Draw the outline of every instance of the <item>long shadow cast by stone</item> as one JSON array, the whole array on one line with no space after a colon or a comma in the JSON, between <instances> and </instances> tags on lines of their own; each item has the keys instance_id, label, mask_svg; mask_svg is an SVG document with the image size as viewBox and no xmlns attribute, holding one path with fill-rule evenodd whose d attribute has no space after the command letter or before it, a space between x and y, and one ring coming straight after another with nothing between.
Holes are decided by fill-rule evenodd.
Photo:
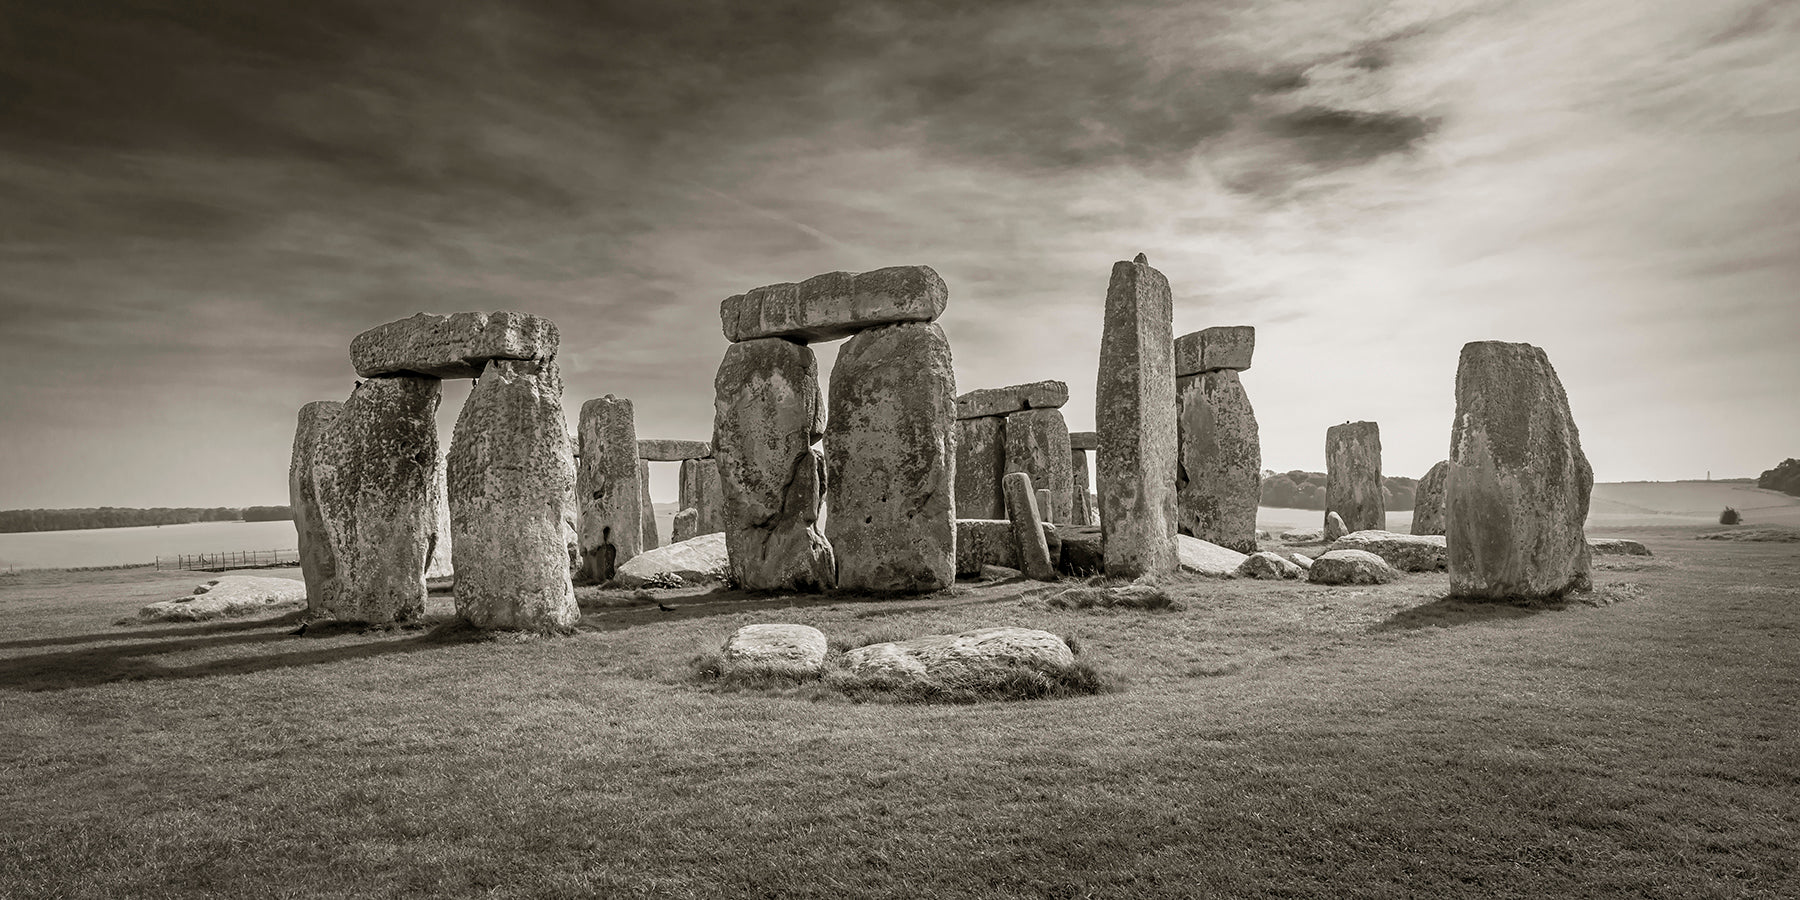
<instances>
[{"instance_id":1,"label":"long shadow cast by stone","mask_svg":"<svg viewBox=\"0 0 1800 900\"><path fill-rule=\"evenodd\" d=\"M292 627L299 624L305 614L305 609L298 609L274 618L258 616L197 623L185 623L146 627L130 631L123 630L68 636L0 641L0 650L75 645L102 642L179 638L236 633L283 626Z\"/></svg>"},{"instance_id":2,"label":"long shadow cast by stone","mask_svg":"<svg viewBox=\"0 0 1800 900\"><path fill-rule=\"evenodd\" d=\"M989 596L973 595L955 590L924 595L897 594L887 595L842 591L814 594L769 593L720 588L704 593L673 596L635 606L609 606L584 609L579 631L608 632L689 619L704 618L766 610L843 605L870 606L869 610L856 613L856 618L872 618L912 611L922 606L937 607L1016 600L1018 593ZM1019 577L1000 583L1043 584Z\"/></svg>"},{"instance_id":3,"label":"long shadow cast by stone","mask_svg":"<svg viewBox=\"0 0 1800 900\"><path fill-rule=\"evenodd\" d=\"M1566 603L1559 601L1519 601L1515 603L1471 600L1450 596L1445 596L1426 604L1401 610L1370 629L1375 632L1418 629L1433 627L1453 627L1462 625L1522 619L1547 611L1565 609Z\"/></svg>"}]
</instances>

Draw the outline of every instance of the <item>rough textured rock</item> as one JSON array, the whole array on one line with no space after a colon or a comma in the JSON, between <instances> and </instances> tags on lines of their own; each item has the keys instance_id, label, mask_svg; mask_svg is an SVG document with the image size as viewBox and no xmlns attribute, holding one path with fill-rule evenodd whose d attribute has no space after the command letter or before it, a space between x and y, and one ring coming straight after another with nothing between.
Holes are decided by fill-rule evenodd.
<instances>
[{"instance_id":1,"label":"rough textured rock","mask_svg":"<svg viewBox=\"0 0 1800 900\"><path fill-rule=\"evenodd\" d=\"M337 563L317 493L317 451L322 436L341 415L344 403L337 401L313 401L300 408L292 452L289 476L290 504L297 534L298 549L310 615L323 615L326 597L336 591Z\"/></svg>"},{"instance_id":2,"label":"rough textured rock","mask_svg":"<svg viewBox=\"0 0 1800 900\"><path fill-rule=\"evenodd\" d=\"M1449 464L1446 460L1434 464L1417 485L1411 531L1415 535L1444 535L1445 485Z\"/></svg>"},{"instance_id":3,"label":"rough textured rock","mask_svg":"<svg viewBox=\"0 0 1800 900\"><path fill-rule=\"evenodd\" d=\"M691 539L697 536L698 511L693 508L687 507L678 510L673 519L672 525L671 544L677 544Z\"/></svg>"},{"instance_id":4,"label":"rough textured rock","mask_svg":"<svg viewBox=\"0 0 1800 900\"><path fill-rule=\"evenodd\" d=\"M1006 416L1005 437L1006 441L1005 468L1007 472L1024 472L1030 475L1035 489L1050 492L1050 507L1040 508L1040 514L1046 522L1069 522L1073 508L1071 460L1066 424L1060 409L1032 409Z\"/></svg>"},{"instance_id":5,"label":"rough textured rock","mask_svg":"<svg viewBox=\"0 0 1800 900\"><path fill-rule=\"evenodd\" d=\"M956 510L959 516L970 518L1000 518L1004 516L1004 499L1001 489L1001 478L1006 470L1005 417L993 416L957 420Z\"/></svg>"},{"instance_id":6,"label":"rough textured rock","mask_svg":"<svg viewBox=\"0 0 1800 900\"><path fill-rule=\"evenodd\" d=\"M438 449L435 415L440 398L440 380L426 377L396 376L361 380L331 426L322 433L314 451L315 492L337 574L329 583L319 613L342 621L381 624L412 619L422 614L426 595L425 574L436 519L432 499Z\"/></svg>"},{"instance_id":7,"label":"rough textured rock","mask_svg":"<svg viewBox=\"0 0 1800 900\"><path fill-rule=\"evenodd\" d=\"M672 576L692 584L722 581L729 573L729 560L725 536L718 533L700 536L647 551L620 566L615 580L624 587L637 587L647 583L665 580Z\"/></svg>"},{"instance_id":8,"label":"rough textured rock","mask_svg":"<svg viewBox=\"0 0 1800 900\"><path fill-rule=\"evenodd\" d=\"M441 451L436 460L430 501L433 514L433 522L430 537L430 549L425 575L427 579L440 579L452 577L454 573L451 549L451 535L447 475L447 460Z\"/></svg>"},{"instance_id":9,"label":"rough textured rock","mask_svg":"<svg viewBox=\"0 0 1800 900\"><path fill-rule=\"evenodd\" d=\"M678 492L679 508L693 509L696 515L693 535L723 532L725 527L724 499L717 460L709 457L702 459L687 459L680 463Z\"/></svg>"},{"instance_id":10,"label":"rough textured rock","mask_svg":"<svg viewBox=\"0 0 1800 900\"><path fill-rule=\"evenodd\" d=\"M839 339L869 328L890 324L932 322L941 315L947 302L948 290L940 276L928 266L897 266L862 273L832 272L799 282L765 286L726 299L721 306L721 319L726 339L735 342L767 338L786 338L806 343Z\"/></svg>"},{"instance_id":11,"label":"rough textured rock","mask_svg":"<svg viewBox=\"0 0 1800 900\"><path fill-rule=\"evenodd\" d=\"M637 441L637 454L639 458L652 461L678 462L712 456L712 445L706 441L666 439L642 439Z\"/></svg>"},{"instance_id":12,"label":"rough textured rock","mask_svg":"<svg viewBox=\"0 0 1800 900\"><path fill-rule=\"evenodd\" d=\"M726 674L759 674L810 677L822 673L828 645L822 632L810 626L794 624L755 624L742 627L726 640L722 649L723 669Z\"/></svg>"},{"instance_id":13,"label":"rough textured rock","mask_svg":"<svg viewBox=\"0 0 1800 900\"><path fill-rule=\"evenodd\" d=\"M1256 516L1260 501L1262 474L1258 422L1236 371L1225 369L1177 379L1178 405L1179 464L1177 478L1180 532L1245 553L1256 551Z\"/></svg>"},{"instance_id":14,"label":"rough textured rock","mask_svg":"<svg viewBox=\"0 0 1800 900\"><path fill-rule=\"evenodd\" d=\"M977 577L983 574L984 567L1000 567L1017 570L1021 568L1018 552L1019 545L1011 520L957 519L957 577ZM1053 563L1057 560L1061 545L1060 531L1054 525L1042 525L1049 557Z\"/></svg>"},{"instance_id":15,"label":"rough textured rock","mask_svg":"<svg viewBox=\"0 0 1800 900\"><path fill-rule=\"evenodd\" d=\"M1070 442L1072 451L1093 451L1098 449L1099 443L1098 433L1093 431L1070 432Z\"/></svg>"},{"instance_id":16,"label":"rough textured rock","mask_svg":"<svg viewBox=\"0 0 1800 900\"><path fill-rule=\"evenodd\" d=\"M640 512L640 542L643 550L655 549L660 545L660 541L653 503L650 492L650 478L648 461L639 459L636 464L636 478L638 485Z\"/></svg>"},{"instance_id":17,"label":"rough textured rock","mask_svg":"<svg viewBox=\"0 0 1800 900\"><path fill-rule=\"evenodd\" d=\"M242 576L227 576L205 582L187 595L149 604L139 609L138 618L147 621L190 622L247 615L272 610L300 607L307 602L308 588L304 582L285 578Z\"/></svg>"},{"instance_id":18,"label":"rough textured rock","mask_svg":"<svg viewBox=\"0 0 1800 900\"><path fill-rule=\"evenodd\" d=\"M1443 536L1402 534L1390 532L1369 530L1350 533L1332 542L1326 550L1350 549L1366 551L1375 554L1399 570L1409 572L1440 571L1446 568L1446 540Z\"/></svg>"},{"instance_id":19,"label":"rough textured rock","mask_svg":"<svg viewBox=\"0 0 1800 900\"><path fill-rule=\"evenodd\" d=\"M1588 512L1593 479L1563 387L1543 350L1528 344L1472 341L1462 349L1456 381L1456 409L1445 492L1451 590L1454 595L1489 599L1558 597L1572 590L1588 590L1590 553L1583 529Z\"/></svg>"},{"instance_id":20,"label":"rough textured rock","mask_svg":"<svg viewBox=\"0 0 1800 900\"><path fill-rule=\"evenodd\" d=\"M1101 528L1097 525L1068 526L1057 529L1061 542L1061 557L1056 561L1058 569L1064 574L1082 577L1102 574L1104 570L1103 538Z\"/></svg>"},{"instance_id":21,"label":"rough textured rock","mask_svg":"<svg viewBox=\"0 0 1800 900\"><path fill-rule=\"evenodd\" d=\"M1308 580L1312 583L1332 585L1389 583L1399 577L1399 572L1375 554L1359 550L1347 549L1329 551L1313 561L1308 573Z\"/></svg>"},{"instance_id":22,"label":"rough textured rock","mask_svg":"<svg viewBox=\"0 0 1800 900\"><path fill-rule=\"evenodd\" d=\"M474 378L481 375L484 365L491 360L543 360L555 357L559 341L557 328L550 320L530 314L503 311L492 313L468 312L446 316L422 313L370 329L352 339L350 353L353 366L361 377L416 374L440 378Z\"/></svg>"},{"instance_id":23,"label":"rough textured rock","mask_svg":"<svg viewBox=\"0 0 1800 900\"><path fill-rule=\"evenodd\" d=\"M1255 330L1253 326L1217 326L1177 337L1174 343L1176 377L1181 377L1222 370L1246 370L1250 368L1255 344Z\"/></svg>"},{"instance_id":24,"label":"rough textured rock","mask_svg":"<svg viewBox=\"0 0 1800 900\"><path fill-rule=\"evenodd\" d=\"M1324 541L1334 541L1342 537L1350 531L1342 517L1336 511L1330 511L1326 513L1323 537Z\"/></svg>"},{"instance_id":25,"label":"rough textured rock","mask_svg":"<svg viewBox=\"0 0 1800 900\"><path fill-rule=\"evenodd\" d=\"M1270 551L1260 551L1248 555L1235 571L1237 576L1258 579L1295 579L1303 577L1307 571L1300 566Z\"/></svg>"},{"instance_id":26,"label":"rough textured rock","mask_svg":"<svg viewBox=\"0 0 1800 900\"><path fill-rule=\"evenodd\" d=\"M1363 421L1332 426L1327 430L1326 445L1327 469L1326 510L1340 515L1348 531L1386 530L1386 514L1381 469L1381 448L1378 423ZM1327 539L1336 539L1327 525Z\"/></svg>"},{"instance_id":27,"label":"rough textured rock","mask_svg":"<svg viewBox=\"0 0 1800 900\"><path fill-rule=\"evenodd\" d=\"M1313 558L1304 554L1292 551L1288 551L1287 559L1299 566L1304 570L1310 571L1313 564Z\"/></svg>"},{"instance_id":28,"label":"rough textured rock","mask_svg":"<svg viewBox=\"0 0 1800 900\"><path fill-rule=\"evenodd\" d=\"M581 407L577 433L579 455L577 474L578 543L582 581L597 584L612 579L619 566L645 549L643 543L643 511L633 402L611 395L586 401Z\"/></svg>"},{"instance_id":29,"label":"rough textured rock","mask_svg":"<svg viewBox=\"0 0 1800 900\"><path fill-rule=\"evenodd\" d=\"M1176 539L1180 569L1185 571L1210 576L1228 576L1234 574L1246 558L1246 554L1186 535L1177 535Z\"/></svg>"},{"instance_id":30,"label":"rough textured rock","mask_svg":"<svg viewBox=\"0 0 1800 900\"><path fill-rule=\"evenodd\" d=\"M1090 505L1090 486L1087 451L1072 449L1070 455L1071 488L1070 493L1070 513L1067 520L1068 524L1081 525L1093 524Z\"/></svg>"},{"instance_id":31,"label":"rough textured rock","mask_svg":"<svg viewBox=\"0 0 1800 900\"><path fill-rule=\"evenodd\" d=\"M885 592L925 592L949 587L955 580L955 391L950 346L936 323L910 323L873 328L857 333L841 348L831 374L830 409L824 443L830 492L825 530L837 559L839 588Z\"/></svg>"},{"instance_id":32,"label":"rough textured rock","mask_svg":"<svg viewBox=\"0 0 1800 900\"><path fill-rule=\"evenodd\" d=\"M1002 479L1008 514L1018 554L1018 568L1030 579L1052 581L1056 580L1055 558L1050 556L1043 522L1038 514L1035 495L1030 477L1025 473L1009 473Z\"/></svg>"},{"instance_id":33,"label":"rough textured rock","mask_svg":"<svg viewBox=\"0 0 1800 900\"><path fill-rule=\"evenodd\" d=\"M819 468L810 446L823 434L823 417L815 356L807 346L776 338L735 343L728 347L715 380L715 426L713 443L725 499L725 527L733 575L742 588L753 590L824 590L835 586L836 563L829 543L817 528L821 487Z\"/></svg>"},{"instance_id":34,"label":"rough textured rock","mask_svg":"<svg viewBox=\"0 0 1800 900\"><path fill-rule=\"evenodd\" d=\"M1617 538L1589 538L1588 543L1591 555L1621 555L1652 556L1651 552L1641 543L1633 540Z\"/></svg>"},{"instance_id":35,"label":"rough textured rock","mask_svg":"<svg viewBox=\"0 0 1800 900\"><path fill-rule=\"evenodd\" d=\"M1061 637L1043 630L999 626L951 635L932 635L905 641L869 645L846 652L842 663L850 675L884 677L910 681L931 681L972 689L990 681L998 682L1020 669L1057 671L1073 664L1074 654Z\"/></svg>"},{"instance_id":36,"label":"rough textured rock","mask_svg":"<svg viewBox=\"0 0 1800 900\"><path fill-rule=\"evenodd\" d=\"M1049 380L1025 384L971 391L956 397L956 416L960 419L1001 416L1032 409L1058 409L1068 402L1068 389L1065 382Z\"/></svg>"},{"instance_id":37,"label":"rough textured rock","mask_svg":"<svg viewBox=\"0 0 1800 900\"><path fill-rule=\"evenodd\" d=\"M1100 437L1096 473L1105 550L1106 575L1127 578L1173 570L1179 565L1175 545L1177 514L1176 476L1178 448L1173 360L1172 299L1167 279L1140 256L1137 261L1115 263L1107 292L1096 396L1097 430Z\"/></svg>"},{"instance_id":38,"label":"rough textured rock","mask_svg":"<svg viewBox=\"0 0 1800 900\"><path fill-rule=\"evenodd\" d=\"M452 519L452 548L456 572L455 599L458 615L478 628L557 631L570 629L579 617L569 573L567 534L575 524L573 450L561 406L562 384L554 360L540 363L497 360L490 363L466 401L457 422L448 461Z\"/></svg>"},{"instance_id":39,"label":"rough textured rock","mask_svg":"<svg viewBox=\"0 0 1800 900\"><path fill-rule=\"evenodd\" d=\"M1290 543L1315 543L1324 541L1323 531L1306 529L1304 530L1295 530L1283 531L1280 536L1282 541Z\"/></svg>"}]
</instances>

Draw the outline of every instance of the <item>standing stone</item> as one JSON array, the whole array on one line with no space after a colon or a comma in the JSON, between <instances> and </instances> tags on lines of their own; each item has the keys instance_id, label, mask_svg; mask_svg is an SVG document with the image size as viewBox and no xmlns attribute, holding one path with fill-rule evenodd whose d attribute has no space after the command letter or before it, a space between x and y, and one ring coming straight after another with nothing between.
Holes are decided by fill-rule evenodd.
<instances>
[{"instance_id":1,"label":"standing stone","mask_svg":"<svg viewBox=\"0 0 1800 900\"><path fill-rule=\"evenodd\" d=\"M459 615L477 628L566 631L580 618L569 574L567 534L574 526L577 512L572 501L576 476L568 427L561 408L562 383L555 361L493 361L487 365L459 415L448 460L456 607Z\"/></svg>"},{"instance_id":2,"label":"standing stone","mask_svg":"<svg viewBox=\"0 0 1800 900\"><path fill-rule=\"evenodd\" d=\"M944 589L955 581L955 391L950 346L936 323L908 323L873 328L858 333L843 346L831 373L830 408L824 446L830 485L826 533L837 559L837 584L842 589L919 592Z\"/></svg>"},{"instance_id":3,"label":"standing stone","mask_svg":"<svg viewBox=\"0 0 1800 900\"><path fill-rule=\"evenodd\" d=\"M1046 488L1035 489L1035 497L1036 507L1041 521L1047 524L1055 521L1046 513L1053 508L1052 492Z\"/></svg>"},{"instance_id":4,"label":"standing stone","mask_svg":"<svg viewBox=\"0 0 1800 900\"><path fill-rule=\"evenodd\" d=\"M454 572L452 560L450 518L447 479L447 459L440 451L437 458L432 487L431 504L433 512L433 524L430 538L431 546L426 573L427 579L439 579L451 577Z\"/></svg>"},{"instance_id":5,"label":"standing stone","mask_svg":"<svg viewBox=\"0 0 1800 900\"><path fill-rule=\"evenodd\" d=\"M678 544L698 536L697 527L698 511L691 507L680 509L675 515L672 526L671 544Z\"/></svg>"},{"instance_id":6,"label":"standing stone","mask_svg":"<svg viewBox=\"0 0 1800 900\"><path fill-rule=\"evenodd\" d=\"M822 436L824 428L815 354L804 345L777 337L734 343L728 347L715 380L715 421L713 443L725 500L725 531L732 573L739 586L752 590L824 590L836 585L836 565L830 544L816 527L822 484L811 445Z\"/></svg>"},{"instance_id":7,"label":"standing stone","mask_svg":"<svg viewBox=\"0 0 1800 900\"><path fill-rule=\"evenodd\" d=\"M1180 532L1244 553L1256 552L1256 518L1260 497L1262 475L1258 423L1235 369L1217 369L1178 379L1180 466L1177 482L1180 499Z\"/></svg>"},{"instance_id":8,"label":"standing stone","mask_svg":"<svg viewBox=\"0 0 1800 900\"><path fill-rule=\"evenodd\" d=\"M650 491L650 478L648 461L640 459L636 465L636 478L640 500L640 514L641 544L643 550L655 549L660 545L656 518Z\"/></svg>"},{"instance_id":9,"label":"standing stone","mask_svg":"<svg viewBox=\"0 0 1800 900\"><path fill-rule=\"evenodd\" d=\"M957 420L956 506L958 515L964 518L995 519L1004 518L1004 499L1001 489L1001 479L1006 471L1006 419L1000 415Z\"/></svg>"},{"instance_id":10,"label":"standing stone","mask_svg":"<svg viewBox=\"0 0 1800 900\"><path fill-rule=\"evenodd\" d=\"M1069 524L1078 525L1093 525L1091 519L1089 478L1087 449L1072 449L1070 454L1071 464L1071 510Z\"/></svg>"},{"instance_id":11,"label":"standing stone","mask_svg":"<svg viewBox=\"0 0 1800 900\"><path fill-rule=\"evenodd\" d=\"M581 408L578 430L579 459L576 490L579 519L578 540L582 580L598 585L613 578L619 566L644 550L642 525L643 515L633 401L609 395L586 401Z\"/></svg>"},{"instance_id":12,"label":"standing stone","mask_svg":"<svg viewBox=\"0 0 1800 900\"><path fill-rule=\"evenodd\" d=\"M1172 299L1167 279L1139 254L1135 262L1115 263L1107 293L1096 396L1098 434L1097 473L1106 575L1127 578L1172 571L1179 565L1175 543L1177 516L1176 475L1178 446L1173 362Z\"/></svg>"},{"instance_id":13,"label":"standing stone","mask_svg":"<svg viewBox=\"0 0 1800 900\"><path fill-rule=\"evenodd\" d=\"M1027 472L1039 490L1049 490L1052 503L1039 511L1046 521L1069 522L1073 500L1071 496L1073 477L1069 467L1071 455L1066 424L1060 408L1023 410L1007 416L1005 430L1006 447L1005 458L1006 472Z\"/></svg>"},{"instance_id":14,"label":"standing stone","mask_svg":"<svg viewBox=\"0 0 1800 900\"><path fill-rule=\"evenodd\" d=\"M1456 381L1456 415L1445 483L1448 566L1452 595L1489 599L1550 598L1591 587L1589 548L1583 532L1593 481L1563 387L1543 350L1524 343L1471 342L1462 349Z\"/></svg>"},{"instance_id":15,"label":"standing stone","mask_svg":"<svg viewBox=\"0 0 1800 900\"><path fill-rule=\"evenodd\" d=\"M395 376L367 379L359 383L333 423L323 433L315 449L315 490L336 567L335 589L325 591L321 613L341 621L383 624L417 618L423 611L426 594L425 575L435 521L432 499L438 449L435 416L440 397L440 380L431 377Z\"/></svg>"},{"instance_id":16,"label":"standing stone","mask_svg":"<svg viewBox=\"0 0 1800 900\"><path fill-rule=\"evenodd\" d=\"M1326 439L1327 474L1326 511L1339 513L1348 531L1387 530L1384 491L1381 473L1381 448L1378 423L1363 421L1328 427Z\"/></svg>"},{"instance_id":17,"label":"standing stone","mask_svg":"<svg viewBox=\"0 0 1800 900\"><path fill-rule=\"evenodd\" d=\"M338 401L316 401L305 404L299 411L289 473L290 505L297 533L299 557L307 595L308 617L324 616L326 597L335 595L338 575L331 537L318 496L318 448L323 436L341 415L344 404Z\"/></svg>"},{"instance_id":18,"label":"standing stone","mask_svg":"<svg viewBox=\"0 0 1800 900\"><path fill-rule=\"evenodd\" d=\"M1419 482L1416 491L1411 533L1415 535L1445 535L1445 485L1449 464L1446 459L1435 464Z\"/></svg>"},{"instance_id":19,"label":"standing stone","mask_svg":"<svg viewBox=\"0 0 1800 900\"><path fill-rule=\"evenodd\" d=\"M1031 479L1027 473L1015 472L1003 477L1003 486L1014 540L1018 549L1020 569L1033 580L1057 581L1057 574L1050 554L1043 524L1037 512Z\"/></svg>"},{"instance_id":20,"label":"standing stone","mask_svg":"<svg viewBox=\"0 0 1800 900\"><path fill-rule=\"evenodd\" d=\"M724 531L724 498L716 458L684 459L680 465L678 494L679 508L696 510L693 536L715 533Z\"/></svg>"}]
</instances>

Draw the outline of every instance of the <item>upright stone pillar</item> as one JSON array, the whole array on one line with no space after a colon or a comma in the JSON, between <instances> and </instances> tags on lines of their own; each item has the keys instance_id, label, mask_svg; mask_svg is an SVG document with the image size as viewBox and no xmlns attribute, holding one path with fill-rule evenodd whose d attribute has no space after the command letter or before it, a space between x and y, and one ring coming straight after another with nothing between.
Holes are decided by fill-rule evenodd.
<instances>
[{"instance_id":1,"label":"upright stone pillar","mask_svg":"<svg viewBox=\"0 0 1800 900\"><path fill-rule=\"evenodd\" d=\"M1051 507L1039 510L1045 521L1071 523L1073 475L1069 467L1072 453L1067 426L1060 408L1026 409L1006 416L1006 472L1027 472L1038 490L1049 490L1051 497Z\"/></svg>"},{"instance_id":2,"label":"upright stone pillar","mask_svg":"<svg viewBox=\"0 0 1800 900\"><path fill-rule=\"evenodd\" d=\"M1091 525L1090 486L1088 463L1088 451L1084 449L1073 449L1071 453L1071 501L1072 505L1069 524L1083 526Z\"/></svg>"},{"instance_id":3,"label":"upright stone pillar","mask_svg":"<svg viewBox=\"0 0 1800 900\"><path fill-rule=\"evenodd\" d=\"M1437 462L1420 480L1416 490L1411 532L1415 535L1445 535L1445 486L1449 464L1446 460Z\"/></svg>"},{"instance_id":4,"label":"upright stone pillar","mask_svg":"<svg viewBox=\"0 0 1800 900\"><path fill-rule=\"evenodd\" d=\"M981 416L957 420L956 510L959 517L971 519L1004 519L1004 500L1001 490L1001 479L1005 472L1005 416Z\"/></svg>"},{"instance_id":5,"label":"upright stone pillar","mask_svg":"<svg viewBox=\"0 0 1800 900\"><path fill-rule=\"evenodd\" d=\"M1386 530L1386 513L1381 471L1381 448L1378 423L1362 421L1332 426L1327 429L1326 446L1327 470L1326 513L1338 512L1349 532L1367 530Z\"/></svg>"},{"instance_id":6,"label":"upright stone pillar","mask_svg":"<svg viewBox=\"0 0 1800 900\"><path fill-rule=\"evenodd\" d=\"M1261 468L1259 428L1236 370L1220 369L1177 379L1180 428L1180 469L1177 482L1180 494L1180 532L1243 553L1256 553L1256 515L1260 500Z\"/></svg>"},{"instance_id":7,"label":"upright stone pillar","mask_svg":"<svg viewBox=\"0 0 1800 900\"><path fill-rule=\"evenodd\" d=\"M642 551L643 518L633 401L608 395L602 398L589 400L581 407L578 429L579 459L576 488L579 522L580 573L584 581L597 584L613 579L618 567Z\"/></svg>"},{"instance_id":8,"label":"upright stone pillar","mask_svg":"<svg viewBox=\"0 0 1800 900\"><path fill-rule=\"evenodd\" d=\"M715 420L713 444L725 500L725 531L731 570L740 587L752 590L825 590L836 585L836 565L830 544L817 528L821 482L811 445L823 435L824 426L816 360L809 347L780 337L746 339L729 345L715 379Z\"/></svg>"},{"instance_id":9,"label":"upright stone pillar","mask_svg":"<svg viewBox=\"0 0 1800 900\"><path fill-rule=\"evenodd\" d=\"M1016 472L1003 476L1003 490L1006 500L1013 540L1016 544L1021 571L1033 580L1056 581L1058 576L1048 548L1047 535L1035 502L1035 491L1028 473Z\"/></svg>"},{"instance_id":10,"label":"upright stone pillar","mask_svg":"<svg viewBox=\"0 0 1800 900\"><path fill-rule=\"evenodd\" d=\"M1448 570L1452 594L1485 599L1543 599L1590 588L1589 550L1584 533L1593 480L1562 384L1542 349L1523 343L1471 342L1462 349L1456 381L1456 413L1445 485Z\"/></svg>"},{"instance_id":11,"label":"upright stone pillar","mask_svg":"<svg viewBox=\"0 0 1800 900\"><path fill-rule=\"evenodd\" d=\"M1176 549L1177 499L1176 495L1177 439L1171 294L1167 279L1140 254L1134 262L1115 263L1107 293L1098 378L1096 419L1099 438L1096 476L1099 489L1103 551L1107 576L1131 578L1176 570L1179 563Z\"/></svg>"},{"instance_id":12,"label":"upright stone pillar","mask_svg":"<svg viewBox=\"0 0 1800 900\"><path fill-rule=\"evenodd\" d=\"M696 510L692 537L724 531L724 501L717 460L711 457L684 460L680 463L679 480L679 508Z\"/></svg>"},{"instance_id":13,"label":"upright stone pillar","mask_svg":"<svg viewBox=\"0 0 1800 900\"><path fill-rule=\"evenodd\" d=\"M314 401L301 406L293 445L289 477L290 504L296 529L301 568L307 591L307 612L309 618L323 616L327 597L336 595L338 571L330 534L318 496L318 448L323 436L341 415L344 404L338 401Z\"/></svg>"},{"instance_id":14,"label":"upright stone pillar","mask_svg":"<svg viewBox=\"0 0 1800 900\"><path fill-rule=\"evenodd\" d=\"M433 514L433 524L430 538L431 544L426 573L428 579L450 578L454 573L451 550L451 534L447 479L447 460L441 451L437 457L432 488L431 503Z\"/></svg>"},{"instance_id":15,"label":"upright stone pillar","mask_svg":"<svg viewBox=\"0 0 1800 900\"><path fill-rule=\"evenodd\" d=\"M554 359L522 360L494 359L486 364L458 419L448 460L454 562L457 575L455 597L458 614L476 627L565 632L580 618L570 577L566 534L574 527L577 512L572 504L576 475L568 427L561 408L562 384Z\"/></svg>"},{"instance_id":16,"label":"upright stone pillar","mask_svg":"<svg viewBox=\"0 0 1800 900\"><path fill-rule=\"evenodd\" d=\"M949 587L955 581L955 534L956 396L949 343L936 323L908 323L874 327L857 333L844 345L831 374L830 411L825 433L825 453L831 493L825 531L837 560L837 583L840 588L884 592L925 592Z\"/></svg>"},{"instance_id":17,"label":"upright stone pillar","mask_svg":"<svg viewBox=\"0 0 1800 900\"><path fill-rule=\"evenodd\" d=\"M650 477L648 461L639 459L636 464L636 478L640 500L640 517L641 545L643 550L655 549L660 546L657 524L650 489Z\"/></svg>"}]
</instances>

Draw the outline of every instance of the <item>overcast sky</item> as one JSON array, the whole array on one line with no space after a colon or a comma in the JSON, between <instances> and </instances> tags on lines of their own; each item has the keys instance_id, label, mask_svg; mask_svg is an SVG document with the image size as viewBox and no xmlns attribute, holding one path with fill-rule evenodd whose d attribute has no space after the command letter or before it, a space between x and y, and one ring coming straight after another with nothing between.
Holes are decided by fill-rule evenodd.
<instances>
[{"instance_id":1,"label":"overcast sky","mask_svg":"<svg viewBox=\"0 0 1800 900\"><path fill-rule=\"evenodd\" d=\"M420 311L523 309L559 323L568 412L607 392L635 400L640 437L709 438L713 375L724 350L718 301L751 287L833 271L925 263L944 275L959 391L1050 378L1070 383L1069 426L1091 429L1102 306L1111 263L1143 251L1175 288L1177 334L1223 323L1258 327L1255 367L1242 378L1260 419L1266 468L1322 470L1325 427L1357 418L1381 423L1385 472L1416 477L1448 452L1457 351L1469 339L1523 340L1546 348L1565 385L1599 481L1753 475L1800 451L1800 3L1723 0L1163 2L646 2L375 0L0 3L0 507L283 504L295 412L306 401L348 396L348 341L361 330ZM449 383L446 423L468 390ZM656 490L673 500L673 465Z\"/></svg>"}]
</instances>

